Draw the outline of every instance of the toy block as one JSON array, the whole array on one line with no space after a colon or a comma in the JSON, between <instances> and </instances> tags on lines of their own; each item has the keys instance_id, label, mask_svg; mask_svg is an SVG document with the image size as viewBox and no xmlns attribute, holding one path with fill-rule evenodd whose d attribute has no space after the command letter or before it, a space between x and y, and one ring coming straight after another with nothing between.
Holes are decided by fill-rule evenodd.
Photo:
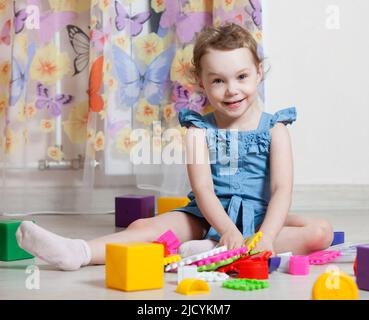
<instances>
[{"instance_id":1,"label":"toy block","mask_svg":"<svg viewBox=\"0 0 369 320\"><path fill-rule=\"evenodd\" d=\"M313 253L308 256L309 258L309 263L313 265L320 265L328 263L334 260L339 256L341 256L341 252L337 251L328 251L324 250L322 251L318 251Z\"/></svg>"},{"instance_id":2,"label":"toy block","mask_svg":"<svg viewBox=\"0 0 369 320\"><path fill-rule=\"evenodd\" d=\"M268 265L268 261L254 260L245 260L245 261L237 266L238 271L237 278L244 279L255 279L264 280L268 279L269 273Z\"/></svg>"},{"instance_id":3,"label":"toy block","mask_svg":"<svg viewBox=\"0 0 369 320\"><path fill-rule=\"evenodd\" d=\"M205 265L200 266L199 265L197 270L200 272L205 271L212 271L218 269L218 268L229 264L237 260L241 257L239 254L238 256L234 256L225 260L223 260Z\"/></svg>"},{"instance_id":4,"label":"toy block","mask_svg":"<svg viewBox=\"0 0 369 320\"><path fill-rule=\"evenodd\" d=\"M279 257L273 256L275 257L270 257L268 261L269 274L270 273L271 273L278 269L280 265L281 259L281 257Z\"/></svg>"},{"instance_id":5,"label":"toy block","mask_svg":"<svg viewBox=\"0 0 369 320\"><path fill-rule=\"evenodd\" d=\"M155 197L150 195L149 196L133 195L126 195L128 196L115 197L115 227L126 227L134 221L142 218L146 218L153 217L155 213Z\"/></svg>"},{"instance_id":6,"label":"toy block","mask_svg":"<svg viewBox=\"0 0 369 320\"><path fill-rule=\"evenodd\" d=\"M268 282L264 280L244 279L231 279L233 280L228 280L224 282L223 281L222 287L230 289L237 290L250 291L260 289L267 288L269 287Z\"/></svg>"},{"instance_id":7,"label":"toy block","mask_svg":"<svg viewBox=\"0 0 369 320\"><path fill-rule=\"evenodd\" d=\"M312 300L359 300L359 291L357 286L354 280L348 275L341 271L332 269L324 273L318 277L313 286L312 293Z\"/></svg>"},{"instance_id":8,"label":"toy block","mask_svg":"<svg viewBox=\"0 0 369 320\"><path fill-rule=\"evenodd\" d=\"M164 250L162 245L158 244L139 242L129 242L125 243L110 243L106 244L106 287L126 291L130 291L156 289L162 288L164 284L164 272L163 268L164 262Z\"/></svg>"},{"instance_id":9,"label":"toy block","mask_svg":"<svg viewBox=\"0 0 369 320\"><path fill-rule=\"evenodd\" d=\"M290 257L289 266L289 273L293 275L308 275L309 273L309 265L310 267L309 261L309 257L307 256L302 256L296 255L298 256L292 256Z\"/></svg>"},{"instance_id":10,"label":"toy block","mask_svg":"<svg viewBox=\"0 0 369 320\"><path fill-rule=\"evenodd\" d=\"M338 232L334 232L334 236L331 246L332 246L344 243L345 241L345 233L342 231L336 231Z\"/></svg>"},{"instance_id":11,"label":"toy block","mask_svg":"<svg viewBox=\"0 0 369 320\"><path fill-rule=\"evenodd\" d=\"M174 233L170 230L168 230L158 238L155 242L156 243L165 243L166 245L166 247L170 254L177 254L177 250L180 245L180 242Z\"/></svg>"},{"instance_id":12,"label":"toy block","mask_svg":"<svg viewBox=\"0 0 369 320\"><path fill-rule=\"evenodd\" d=\"M164 257L163 262L164 260L164 265L167 265L172 263L177 262L181 260L181 256L177 254L175 255L170 255L166 257Z\"/></svg>"},{"instance_id":13,"label":"toy block","mask_svg":"<svg viewBox=\"0 0 369 320\"><path fill-rule=\"evenodd\" d=\"M358 246L357 248L356 269L356 282L359 288L360 289L369 291L369 246Z\"/></svg>"},{"instance_id":14,"label":"toy block","mask_svg":"<svg viewBox=\"0 0 369 320\"><path fill-rule=\"evenodd\" d=\"M260 240L261 239L263 234L261 230L253 235L245 239L244 242L245 246L248 248L248 252L252 250Z\"/></svg>"},{"instance_id":15,"label":"toy block","mask_svg":"<svg viewBox=\"0 0 369 320\"><path fill-rule=\"evenodd\" d=\"M0 261L13 261L17 260L30 259L35 258L31 254L19 247L16 237L16 232L18 228L22 221L18 220L0 220Z\"/></svg>"},{"instance_id":16,"label":"toy block","mask_svg":"<svg viewBox=\"0 0 369 320\"><path fill-rule=\"evenodd\" d=\"M159 197L157 200L157 213L158 215L164 213L169 212L175 209L186 206L190 201L187 197Z\"/></svg>"},{"instance_id":17,"label":"toy block","mask_svg":"<svg viewBox=\"0 0 369 320\"><path fill-rule=\"evenodd\" d=\"M278 269L276 269L280 272L289 273L289 262L291 255L292 257L292 252L284 252L286 253L277 254L277 256L281 258L280 265Z\"/></svg>"},{"instance_id":18,"label":"toy block","mask_svg":"<svg viewBox=\"0 0 369 320\"><path fill-rule=\"evenodd\" d=\"M219 282L227 280L230 277L226 274L221 272L211 271L208 272L206 271L202 272L199 272L197 276L197 278L208 282Z\"/></svg>"},{"instance_id":19,"label":"toy block","mask_svg":"<svg viewBox=\"0 0 369 320\"><path fill-rule=\"evenodd\" d=\"M177 274L177 279L178 285L183 279L190 278L198 278L198 274L197 267L195 266L180 266L182 267L178 267Z\"/></svg>"},{"instance_id":20,"label":"toy block","mask_svg":"<svg viewBox=\"0 0 369 320\"><path fill-rule=\"evenodd\" d=\"M225 251L213 256L202 259L198 261L193 262L193 264L199 266L206 265L227 259L235 256L239 256L245 253L247 253L247 247L240 247L242 248L238 248L230 250Z\"/></svg>"},{"instance_id":21,"label":"toy block","mask_svg":"<svg viewBox=\"0 0 369 320\"><path fill-rule=\"evenodd\" d=\"M192 264L192 263L207 257L215 255L222 252L227 251L227 246L220 246L205 252L193 255L184 258L183 257L181 261L170 264L164 267L166 272L176 270L178 267Z\"/></svg>"},{"instance_id":22,"label":"toy block","mask_svg":"<svg viewBox=\"0 0 369 320\"><path fill-rule=\"evenodd\" d=\"M178 293L186 295L203 294L209 293L211 291L207 282L199 279L188 278L183 280L178 284L176 291Z\"/></svg>"}]
</instances>

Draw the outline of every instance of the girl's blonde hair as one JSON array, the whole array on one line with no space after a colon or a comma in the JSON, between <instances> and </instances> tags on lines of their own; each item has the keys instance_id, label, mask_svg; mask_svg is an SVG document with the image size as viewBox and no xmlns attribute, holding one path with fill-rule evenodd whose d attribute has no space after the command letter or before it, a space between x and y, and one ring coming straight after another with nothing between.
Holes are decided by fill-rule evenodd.
<instances>
[{"instance_id":1,"label":"girl's blonde hair","mask_svg":"<svg viewBox=\"0 0 369 320\"><path fill-rule=\"evenodd\" d=\"M201 58L206 54L208 49L227 50L231 50L241 48L249 48L257 68L263 60L259 56L257 50L257 43L250 32L244 28L234 23L229 23L218 27L210 26L205 27L197 36L193 52L193 57L192 62L193 66L192 73L198 78L200 78L201 72Z\"/></svg>"}]
</instances>

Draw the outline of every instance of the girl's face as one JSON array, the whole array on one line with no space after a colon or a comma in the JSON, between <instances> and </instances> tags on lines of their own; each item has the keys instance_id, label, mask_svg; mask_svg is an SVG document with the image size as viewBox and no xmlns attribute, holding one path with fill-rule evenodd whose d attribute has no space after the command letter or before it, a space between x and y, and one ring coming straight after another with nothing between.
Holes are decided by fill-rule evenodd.
<instances>
[{"instance_id":1,"label":"girl's face","mask_svg":"<svg viewBox=\"0 0 369 320\"><path fill-rule=\"evenodd\" d=\"M201 75L200 84L204 89L210 102L214 109L223 115L233 118L237 118L246 113L257 97L258 93L257 90L262 77L262 72L261 65L256 66L249 48L238 48L240 49L226 50L208 49L208 52L201 58Z\"/></svg>"}]
</instances>

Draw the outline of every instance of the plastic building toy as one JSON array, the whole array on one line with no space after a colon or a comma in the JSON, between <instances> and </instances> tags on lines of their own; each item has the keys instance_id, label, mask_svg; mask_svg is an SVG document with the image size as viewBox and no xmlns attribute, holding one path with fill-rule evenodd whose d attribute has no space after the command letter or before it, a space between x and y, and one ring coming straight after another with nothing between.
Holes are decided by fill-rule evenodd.
<instances>
[{"instance_id":1,"label":"plastic building toy","mask_svg":"<svg viewBox=\"0 0 369 320\"><path fill-rule=\"evenodd\" d=\"M334 232L334 236L331 246L332 246L344 243L345 241L345 233L342 231L336 231L338 232Z\"/></svg>"},{"instance_id":2,"label":"plastic building toy","mask_svg":"<svg viewBox=\"0 0 369 320\"><path fill-rule=\"evenodd\" d=\"M268 265L268 261L247 260L241 264L236 267L238 267L238 271L237 278L255 279L264 280L268 279L269 274Z\"/></svg>"},{"instance_id":3,"label":"plastic building toy","mask_svg":"<svg viewBox=\"0 0 369 320\"><path fill-rule=\"evenodd\" d=\"M308 275L309 273L309 257L307 256L302 256L296 255L298 256L292 256L290 257L289 266L289 273L293 275Z\"/></svg>"},{"instance_id":4,"label":"plastic building toy","mask_svg":"<svg viewBox=\"0 0 369 320\"><path fill-rule=\"evenodd\" d=\"M155 213L155 197L150 195L149 196L133 195L126 195L128 196L115 197L115 227L126 227L134 221L142 218L146 218L153 217Z\"/></svg>"},{"instance_id":5,"label":"plastic building toy","mask_svg":"<svg viewBox=\"0 0 369 320\"><path fill-rule=\"evenodd\" d=\"M128 242L126 243L110 243L106 244L106 287L126 291L130 291L154 289L162 288L164 284L164 278L163 261L164 257L163 250L163 246L159 244L146 243L142 242Z\"/></svg>"},{"instance_id":6,"label":"plastic building toy","mask_svg":"<svg viewBox=\"0 0 369 320\"><path fill-rule=\"evenodd\" d=\"M174 233L170 230L168 230L163 234L155 241L153 242L158 243L165 243L168 250L170 254L177 254L177 250L180 245L180 242Z\"/></svg>"},{"instance_id":7,"label":"plastic building toy","mask_svg":"<svg viewBox=\"0 0 369 320\"><path fill-rule=\"evenodd\" d=\"M17 241L16 236L16 232L18 228L22 221L18 220L0 220L0 261L10 261L35 258L31 254L19 247Z\"/></svg>"},{"instance_id":8,"label":"plastic building toy","mask_svg":"<svg viewBox=\"0 0 369 320\"><path fill-rule=\"evenodd\" d=\"M249 249L247 250L248 252L250 251L255 247L257 243L261 238L263 234L260 230L259 232L255 233L253 236L249 237L244 240L245 246Z\"/></svg>"},{"instance_id":9,"label":"plastic building toy","mask_svg":"<svg viewBox=\"0 0 369 320\"><path fill-rule=\"evenodd\" d=\"M268 261L269 273L271 273L278 269L280 265L281 259L280 257L274 256L275 257L270 257Z\"/></svg>"},{"instance_id":10,"label":"plastic building toy","mask_svg":"<svg viewBox=\"0 0 369 320\"><path fill-rule=\"evenodd\" d=\"M157 213L158 215L164 213L172 211L174 209L185 206L191 201L186 197L161 197L157 199Z\"/></svg>"},{"instance_id":11,"label":"plastic building toy","mask_svg":"<svg viewBox=\"0 0 369 320\"><path fill-rule=\"evenodd\" d=\"M222 266L224 266L233 262L239 259L240 257L240 255L236 256L234 256L225 260L223 260L205 265L199 266L198 269L199 272L206 271L212 271L217 269Z\"/></svg>"},{"instance_id":12,"label":"plastic building toy","mask_svg":"<svg viewBox=\"0 0 369 320\"><path fill-rule=\"evenodd\" d=\"M226 274L221 272L211 271L207 272L206 271L202 272L198 272L197 277L199 279L209 282L219 282L227 280L230 277Z\"/></svg>"},{"instance_id":13,"label":"plastic building toy","mask_svg":"<svg viewBox=\"0 0 369 320\"><path fill-rule=\"evenodd\" d=\"M359 291L357 286L354 280L348 275L342 272L337 269L326 272L319 276L315 282L312 291L312 300L355 300L359 299Z\"/></svg>"},{"instance_id":14,"label":"plastic building toy","mask_svg":"<svg viewBox=\"0 0 369 320\"><path fill-rule=\"evenodd\" d=\"M332 246L328 249L331 250L338 251L342 254L339 256L335 259L335 262L339 263L340 262L354 262L357 252L357 247L361 245L369 245L369 243L345 243L343 244Z\"/></svg>"},{"instance_id":15,"label":"plastic building toy","mask_svg":"<svg viewBox=\"0 0 369 320\"><path fill-rule=\"evenodd\" d=\"M280 265L277 271L287 273L289 273L289 262L291 255L292 257L292 252L288 252L284 253L278 254L276 255L281 258Z\"/></svg>"},{"instance_id":16,"label":"plastic building toy","mask_svg":"<svg viewBox=\"0 0 369 320\"><path fill-rule=\"evenodd\" d=\"M356 276L356 282L359 288L360 289L369 291L369 246L359 246L357 247Z\"/></svg>"},{"instance_id":17,"label":"plastic building toy","mask_svg":"<svg viewBox=\"0 0 369 320\"><path fill-rule=\"evenodd\" d=\"M222 252L216 255L199 260L192 263L194 265L200 266L205 265L206 265L233 257L239 255L241 255L247 252L247 247L242 247L240 248L239 248Z\"/></svg>"},{"instance_id":18,"label":"plastic building toy","mask_svg":"<svg viewBox=\"0 0 369 320\"><path fill-rule=\"evenodd\" d=\"M313 265L320 265L328 263L336 259L336 257L340 256L341 254L341 252L337 251L328 251L324 250L326 251L320 251L313 253L308 256L309 258L309 263Z\"/></svg>"},{"instance_id":19,"label":"plastic building toy","mask_svg":"<svg viewBox=\"0 0 369 320\"><path fill-rule=\"evenodd\" d=\"M181 261L170 264L165 267L165 271L167 272L176 270L178 267L192 264L192 263L210 256L212 256L222 252L227 251L227 246L220 246L222 247L217 247L211 250L201 253L183 258L182 259Z\"/></svg>"},{"instance_id":20,"label":"plastic building toy","mask_svg":"<svg viewBox=\"0 0 369 320\"><path fill-rule=\"evenodd\" d=\"M197 267L195 266L182 266L177 268L177 280L178 284L184 279L188 278L197 279L198 277Z\"/></svg>"},{"instance_id":21,"label":"plastic building toy","mask_svg":"<svg viewBox=\"0 0 369 320\"><path fill-rule=\"evenodd\" d=\"M209 293L210 289L208 283L205 281L198 279L187 278L187 279L182 280L178 285L176 291L178 293L186 295L203 294Z\"/></svg>"},{"instance_id":22,"label":"plastic building toy","mask_svg":"<svg viewBox=\"0 0 369 320\"><path fill-rule=\"evenodd\" d=\"M181 260L181 256L177 254L176 255L172 255L165 257L164 258L164 265L167 265L172 263L177 262Z\"/></svg>"},{"instance_id":23,"label":"plastic building toy","mask_svg":"<svg viewBox=\"0 0 369 320\"><path fill-rule=\"evenodd\" d=\"M222 287L235 290L251 291L254 290L266 288L269 286L267 281L250 279L231 279L233 280L228 280L224 282L223 281Z\"/></svg>"}]
</instances>

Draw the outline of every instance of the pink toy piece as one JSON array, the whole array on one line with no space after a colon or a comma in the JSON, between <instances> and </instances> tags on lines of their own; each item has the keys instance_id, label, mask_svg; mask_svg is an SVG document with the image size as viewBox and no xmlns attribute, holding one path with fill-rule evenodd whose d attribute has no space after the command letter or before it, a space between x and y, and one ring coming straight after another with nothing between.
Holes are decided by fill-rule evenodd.
<instances>
[{"instance_id":1,"label":"pink toy piece","mask_svg":"<svg viewBox=\"0 0 369 320\"><path fill-rule=\"evenodd\" d=\"M202 259L193 263L192 264L192 265L201 266L209 264L228 259L237 255L240 255L246 253L248 249L247 247L242 247L240 248L234 249L219 253L219 254L209 257Z\"/></svg>"},{"instance_id":2,"label":"pink toy piece","mask_svg":"<svg viewBox=\"0 0 369 320\"><path fill-rule=\"evenodd\" d=\"M292 256L290 257L289 266L289 273L293 275L305 275L309 274L309 256Z\"/></svg>"},{"instance_id":3,"label":"pink toy piece","mask_svg":"<svg viewBox=\"0 0 369 320\"><path fill-rule=\"evenodd\" d=\"M337 257L342 255L342 253L338 251L319 251L309 255L309 263L313 265L321 265L332 261L336 259Z\"/></svg>"},{"instance_id":4,"label":"pink toy piece","mask_svg":"<svg viewBox=\"0 0 369 320\"><path fill-rule=\"evenodd\" d=\"M166 246L170 253L171 254L177 254L177 250L180 245L180 242L175 235L171 230L168 230L158 238L155 242L162 243L166 243Z\"/></svg>"}]
</instances>

